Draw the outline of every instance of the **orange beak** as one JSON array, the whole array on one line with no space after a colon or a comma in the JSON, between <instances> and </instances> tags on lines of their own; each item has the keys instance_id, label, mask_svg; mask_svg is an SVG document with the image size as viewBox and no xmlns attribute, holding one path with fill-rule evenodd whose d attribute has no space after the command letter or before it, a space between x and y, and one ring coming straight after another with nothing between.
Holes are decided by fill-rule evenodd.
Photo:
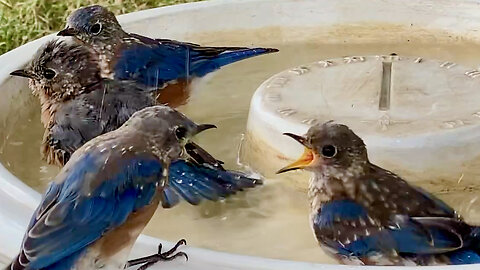
<instances>
[{"instance_id":1,"label":"orange beak","mask_svg":"<svg viewBox=\"0 0 480 270\"><path fill-rule=\"evenodd\" d=\"M304 137L290 133L284 133L284 135L288 136L294 139L300 143L305 146L304 152L300 158L296 161L288 165L277 171L277 174L283 173L289 171L300 169L302 169L308 167L315 162L316 159L315 154L312 149L308 146L307 145L307 141Z\"/></svg>"}]
</instances>

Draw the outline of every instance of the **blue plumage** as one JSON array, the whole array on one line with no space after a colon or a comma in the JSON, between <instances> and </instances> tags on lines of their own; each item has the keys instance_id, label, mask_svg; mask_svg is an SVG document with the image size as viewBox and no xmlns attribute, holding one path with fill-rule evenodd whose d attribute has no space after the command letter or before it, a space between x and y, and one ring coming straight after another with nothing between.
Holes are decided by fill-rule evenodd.
<instances>
[{"instance_id":1,"label":"blue plumage","mask_svg":"<svg viewBox=\"0 0 480 270\"><path fill-rule=\"evenodd\" d=\"M224 66L244 59L278 51L272 48L220 47L207 47L196 44L166 39L155 39L132 33L125 32L120 25L112 12L101 6L95 5L76 10L67 18L67 27L57 35L64 36L73 36L92 48L97 52L103 62L101 66L103 73L110 77L121 80L133 80L144 85L156 87L162 87L166 84L181 81L187 82L194 77L201 77Z\"/></svg>"},{"instance_id":2,"label":"blue plumage","mask_svg":"<svg viewBox=\"0 0 480 270\"><path fill-rule=\"evenodd\" d=\"M191 204L196 205L200 203L205 198L211 200L217 200L221 198L224 198L246 188L250 188L260 183L255 181L240 172L226 171L221 169L204 166L198 166L185 161L177 161L172 164L170 168L170 175L171 179L169 183L171 191L169 191L170 196L180 196Z\"/></svg>"},{"instance_id":3,"label":"blue plumage","mask_svg":"<svg viewBox=\"0 0 480 270\"><path fill-rule=\"evenodd\" d=\"M85 153L75 164L71 164L67 173L59 175L45 195L41 205L50 205L37 212L36 222L29 227L29 235L24 242L23 250L29 261L29 266L33 269L41 269L47 267L64 258L80 252L93 242L101 237L103 233L122 224L131 213L149 204L153 197L156 187L152 179L159 177L160 168L149 165L149 160L141 159L130 160L109 175L97 187L93 187L91 192L84 192L91 188L85 185L92 185L99 180L95 178L103 167L106 156L98 153ZM69 268L64 264L65 269Z\"/></svg>"},{"instance_id":4,"label":"blue plumage","mask_svg":"<svg viewBox=\"0 0 480 270\"><path fill-rule=\"evenodd\" d=\"M103 233L122 224L130 214L147 205L151 202L157 187L156 182L161 178L162 166L158 160L152 156L134 156L124 160L117 160L120 164L113 170L95 187L98 175L105 169L104 165L110 153L102 154L98 152L86 153L73 164L69 165L65 173L59 175L50 186L45 195L32 223L29 227L29 235L24 242L23 251L28 258L31 269L41 269L50 266L56 262L72 256L72 263L76 261L73 258L83 251L87 246L101 237ZM234 173L208 167L196 165L184 160L178 160L170 166L170 181L164 192L166 200L163 202L165 207L174 207L182 198L192 204L198 204L204 199L215 200L226 197L244 188L252 187L260 183L251 179L240 173ZM64 262L61 266L52 266L52 269L68 269L72 266ZM93 188L88 194L84 193ZM238 179L238 185L234 182Z\"/></svg>"},{"instance_id":5,"label":"blue plumage","mask_svg":"<svg viewBox=\"0 0 480 270\"><path fill-rule=\"evenodd\" d=\"M344 125L329 122L311 127L305 136L286 134L304 145L308 151L298 161L280 170L279 172L302 168L308 168L314 172L310 185L312 227L318 242L343 263L374 265L423 265L480 263L480 228L467 224L444 202L422 189L413 186L395 174L369 162L366 148L362 140Z\"/></svg>"},{"instance_id":6,"label":"blue plumage","mask_svg":"<svg viewBox=\"0 0 480 270\"><path fill-rule=\"evenodd\" d=\"M126 44L120 54L115 57L116 62L113 68L115 78L121 80L134 80L139 83L150 86L161 86L172 81L179 80L188 80L195 77L201 77L226 65L248 58L275 51L271 49L259 48L252 49L248 48L228 48L202 47L186 43L159 42L151 39L148 44L143 43L131 44Z\"/></svg>"},{"instance_id":7,"label":"blue plumage","mask_svg":"<svg viewBox=\"0 0 480 270\"><path fill-rule=\"evenodd\" d=\"M249 178L238 172L226 171L220 163L197 145L188 141L188 137L214 126L210 125L197 125L173 109L163 106L155 106L139 111L119 129L95 138L76 151L48 188L32 218L24 238L20 253L8 268L12 270L25 269L89 269L94 265L111 265L105 269L123 269L129 251L141 231L150 219L159 203L164 207L172 207L184 199L192 204L199 204L203 199L214 200L226 197L240 190L261 184L260 180ZM159 260L169 257L169 253L155 257ZM168 174L163 169L169 164ZM181 127L186 132L177 132ZM123 240L117 243L117 238Z\"/></svg>"}]
</instances>

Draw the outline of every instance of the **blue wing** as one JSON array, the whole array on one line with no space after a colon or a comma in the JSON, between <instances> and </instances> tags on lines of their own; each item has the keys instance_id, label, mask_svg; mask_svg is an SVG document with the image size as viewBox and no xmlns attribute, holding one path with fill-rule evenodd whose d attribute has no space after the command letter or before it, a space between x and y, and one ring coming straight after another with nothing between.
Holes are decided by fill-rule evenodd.
<instances>
[{"instance_id":1,"label":"blue wing","mask_svg":"<svg viewBox=\"0 0 480 270\"><path fill-rule=\"evenodd\" d=\"M124 49L117 60L114 69L116 79L125 80L134 80L142 84L149 86L160 87L169 82L175 80L187 80L192 77L201 77L218 69L223 66L248 58L264 54L279 51L275 49L265 48L223 47L202 47L196 44L168 40L164 39L160 40L155 40L136 35L134 37L142 41L131 45Z\"/></svg>"},{"instance_id":2,"label":"blue wing","mask_svg":"<svg viewBox=\"0 0 480 270\"><path fill-rule=\"evenodd\" d=\"M40 205L32 219L23 242L22 249L19 259L20 265L28 265L28 269L40 269L52 266L61 260L68 261L68 257L77 256L90 244L102 236L105 232L122 224L131 213L149 204L154 196L156 188L155 181L162 174L155 161L141 157L120 162L107 170L104 169L105 156L86 153L72 164L68 163L47 190Z\"/></svg>"},{"instance_id":3,"label":"blue wing","mask_svg":"<svg viewBox=\"0 0 480 270\"><path fill-rule=\"evenodd\" d=\"M170 176L169 186L164 190L165 196L169 200L164 200L164 207L171 207L178 203L181 197L191 204L196 205L200 203L203 199L214 200L227 197L237 192L247 188L251 188L256 186L262 184L261 180L251 178L242 173L233 171L228 171L217 168L194 164L181 160L175 162L171 165L169 170Z\"/></svg>"},{"instance_id":4,"label":"blue wing","mask_svg":"<svg viewBox=\"0 0 480 270\"><path fill-rule=\"evenodd\" d=\"M460 220L453 218L443 217L412 218L402 215L391 215L386 220L382 220L368 212L362 205L350 200L339 200L327 203L320 208L313 222L314 230L318 239L334 249L340 254L350 256L367 257L374 254L390 254L394 251L399 254L435 254L446 253L462 249L466 240L472 232L472 228Z\"/></svg>"},{"instance_id":5,"label":"blue wing","mask_svg":"<svg viewBox=\"0 0 480 270\"><path fill-rule=\"evenodd\" d=\"M224 198L246 188L251 188L263 183L260 179L251 178L240 172L226 170L222 167L223 162L216 159L202 148L193 142L189 142L185 146L186 151L190 157L189 161L181 160L174 162L170 167L169 173L170 177L169 185L165 188L164 193L163 207L171 207L175 205L183 198L191 204L196 205L200 203L203 198L211 200L217 200L220 198Z\"/></svg>"},{"instance_id":6,"label":"blue wing","mask_svg":"<svg viewBox=\"0 0 480 270\"><path fill-rule=\"evenodd\" d=\"M106 232L122 224L131 213L149 204L156 193L156 184L162 175L162 165L154 156L146 154L128 154L116 155L107 151L102 153L97 149L75 157L65 166L46 192L40 205L33 216L23 243L21 252L16 261L27 268L36 269L55 266L58 261L74 263L74 257L79 256L86 247L98 239ZM221 169L179 160L172 164L170 170L170 184L163 191L163 207L172 207L183 198L193 204L198 204L203 198L214 200L225 197L245 188L261 184L259 180L249 178L240 173L225 171Z\"/></svg>"}]
</instances>

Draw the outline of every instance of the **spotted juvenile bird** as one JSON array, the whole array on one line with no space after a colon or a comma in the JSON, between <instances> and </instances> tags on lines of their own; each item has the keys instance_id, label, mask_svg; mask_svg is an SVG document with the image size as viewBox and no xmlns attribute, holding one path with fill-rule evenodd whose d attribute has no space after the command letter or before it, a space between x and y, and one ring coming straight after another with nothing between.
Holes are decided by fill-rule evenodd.
<instances>
[{"instance_id":1,"label":"spotted juvenile bird","mask_svg":"<svg viewBox=\"0 0 480 270\"><path fill-rule=\"evenodd\" d=\"M145 85L161 88L170 86L168 91L185 91L186 87L193 77L201 77L226 65L248 58L278 51L277 49L267 48L221 47L206 47L195 44L166 39L155 39L124 31L118 22L113 13L104 7L97 5L82 8L75 11L67 18L66 28L58 33L59 36L72 36L94 49L99 56L103 76L120 80L133 80Z\"/></svg>"},{"instance_id":2,"label":"spotted juvenile bird","mask_svg":"<svg viewBox=\"0 0 480 270\"><path fill-rule=\"evenodd\" d=\"M156 104L154 91L130 81L118 81L102 78L98 66L98 59L94 53L84 46L58 41L50 41L38 51L31 62L25 69L15 71L10 74L29 78L29 85L34 95L39 98L41 105L41 120L46 130L43 138L42 151L44 158L48 163L63 166L68 160L75 150L91 139L101 134L117 129L135 112L143 108Z\"/></svg>"},{"instance_id":3,"label":"spotted juvenile bird","mask_svg":"<svg viewBox=\"0 0 480 270\"><path fill-rule=\"evenodd\" d=\"M198 160L195 155L191 156L185 147L193 136L207 129L213 128L213 125L197 125L180 113L166 106L153 106L137 112L120 128L91 140L75 152L48 188L40 204L34 213L23 240L20 253L7 268L12 270L25 269L121 269L125 267L141 264L143 269L158 261L171 259L182 254L173 254L174 250L127 262L127 257L137 237L148 222L159 204L165 207L172 207L182 198L194 204L206 199L214 201L233 194L237 191L259 185L262 181L237 175L228 174L209 164L200 164L204 160ZM173 170L181 173L172 174Z\"/></svg>"},{"instance_id":4,"label":"spotted juvenile bird","mask_svg":"<svg viewBox=\"0 0 480 270\"><path fill-rule=\"evenodd\" d=\"M305 136L285 133L306 147L304 153L299 160L281 169L278 173L299 169L305 169L314 173L310 181L308 194L311 209L310 220L316 238L321 246L341 262L348 264L373 265L408 265L467 264L480 263L480 228L466 224L455 212L452 208L434 196L419 188L411 185L393 173L369 162L364 142L345 125L329 122L311 127Z\"/></svg>"}]
</instances>

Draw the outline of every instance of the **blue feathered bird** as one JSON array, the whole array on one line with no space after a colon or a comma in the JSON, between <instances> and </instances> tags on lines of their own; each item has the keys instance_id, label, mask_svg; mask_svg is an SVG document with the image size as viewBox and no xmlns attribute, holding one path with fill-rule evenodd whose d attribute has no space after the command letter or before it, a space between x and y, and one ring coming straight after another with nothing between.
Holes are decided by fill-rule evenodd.
<instances>
[{"instance_id":1,"label":"blue feathered bird","mask_svg":"<svg viewBox=\"0 0 480 270\"><path fill-rule=\"evenodd\" d=\"M472 226L464 222L452 208L431 194L410 184L400 177L369 162L364 142L345 125L329 122L311 127L304 137L290 133L284 133L305 146L305 151L300 159L280 170L279 173L297 169L304 169L314 172L310 181L308 194L311 208L310 219L315 236L321 246L341 262L348 264L373 265L433 265L444 264L451 265L480 263L480 227Z\"/></svg>"},{"instance_id":2,"label":"blue feathered bird","mask_svg":"<svg viewBox=\"0 0 480 270\"><path fill-rule=\"evenodd\" d=\"M215 200L229 196L240 190L257 186L262 181L249 178L239 173L228 173L217 167L208 154L187 148L191 138L196 134L215 126L206 124L198 125L173 109L163 106L155 106L146 108L136 113L120 128L91 140L75 152L53 181L44 195L40 204L34 213L23 240L20 253L7 268L11 270L27 269L32 270L46 269L51 270L123 269L127 266L142 264L141 270L160 260L170 260L185 253L174 254L175 249L143 258L127 262L127 257L135 241L160 204L164 207L172 207L183 198L192 204L198 204L202 199ZM185 243L182 239L177 246Z\"/></svg>"},{"instance_id":3,"label":"blue feathered bird","mask_svg":"<svg viewBox=\"0 0 480 270\"><path fill-rule=\"evenodd\" d=\"M178 91L183 91L190 80L196 77L202 77L226 65L249 58L278 51L272 48L220 47L206 47L195 44L166 39L155 39L132 33L126 33L119 24L113 13L104 7L97 5L77 9L68 17L66 28L57 34L61 36L73 36L78 40L94 49L99 56L103 76L121 80L132 80L145 85L163 88L169 85L173 87Z\"/></svg>"}]
</instances>

